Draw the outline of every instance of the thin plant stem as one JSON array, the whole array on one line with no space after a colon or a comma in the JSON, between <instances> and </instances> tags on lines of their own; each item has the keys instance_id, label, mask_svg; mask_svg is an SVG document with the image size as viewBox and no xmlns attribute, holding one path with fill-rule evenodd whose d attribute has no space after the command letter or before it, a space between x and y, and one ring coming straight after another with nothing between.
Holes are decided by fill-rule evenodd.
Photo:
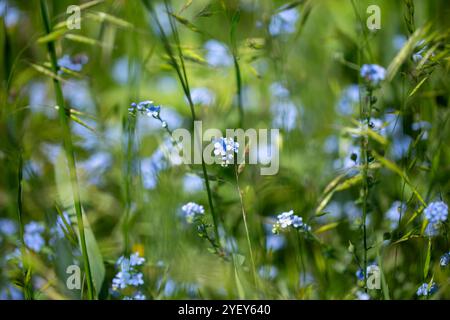
<instances>
[{"instance_id":1,"label":"thin plant stem","mask_svg":"<svg viewBox=\"0 0 450 320\"><path fill-rule=\"evenodd\" d=\"M362 202L362 206L363 212L362 216L363 238L363 246L364 250L363 263L363 268L364 280L365 292L367 292L367 267L368 263L367 254L368 250L367 241L367 226L366 224L368 208L369 184L369 138L368 133L362 137L361 142L361 150L362 172L363 179ZM367 103L368 107L367 109L363 107L361 116L362 124L360 125L364 125L364 121L367 126L367 130L369 130L371 119L371 115L373 100L373 92L371 88L368 88L367 93Z\"/></svg>"},{"instance_id":2,"label":"thin plant stem","mask_svg":"<svg viewBox=\"0 0 450 320\"><path fill-rule=\"evenodd\" d=\"M88 299L93 300L95 296L86 242L80 194L76 170L76 165L73 145L71 137L69 120L66 114L66 110L64 98L61 86L59 80L53 76L54 89L57 103L59 107L58 109L60 121L63 132L63 137L64 147L68 163L75 210L77 218L77 223L80 236L80 242L83 259L86 278ZM46 34L50 34L52 30L46 0L40 0L40 7ZM57 74L59 70L54 42L49 40L47 47L53 72Z\"/></svg>"},{"instance_id":3,"label":"thin plant stem","mask_svg":"<svg viewBox=\"0 0 450 320\"><path fill-rule=\"evenodd\" d=\"M162 27L150 1L146 0L142 0L145 6L149 11L157 26L159 34L167 54L169 57L171 65L174 69L179 79L181 84L190 109L192 122L193 124L197 119L193 101L192 99L183 56L179 40L177 29L173 21L172 13L166 0L165 4L171 27L174 38L177 45L178 56L178 60L177 60L167 37ZM208 200L208 202L213 220L213 226L216 239L220 239L218 228L219 220L218 222L218 217L215 211L212 197L212 193L205 162L201 151L201 159L202 171L205 182ZM195 136L199 137L200 133L196 132Z\"/></svg>"},{"instance_id":4,"label":"thin plant stem","mask_svg":"<svg viewBox=\"0 0 450 320\"><path fill-rule=\"evenodd\" d=\"M239 65L237 56L233 54L234 65L235 71L236 80L237 94L237 104L239 112L239 127L243 129L244 121L243 98L242 93L242 81L240 67Z\"/></svg>"},{"instance_id":5,"label":"thin plant stem","mask_svg":"<svg viewBox=\"0 0 450 320\"><path fill-rule=\"evenodd\" d=\"M247 243L248 245L251 263L252 267L252 271L254 280L255 287L257 287L258 281L257 283L257 278L255 262L251 242L249 230L247 222L247 218L244 205L242 194L239 184L239 177L238 168L237 164L234 165L235 169L235 174L237 190L239 195L241 209L244 226L246 234Z\"/></svg>"},{"instance_id":6,"label":"thin plant stem","mask_svg":"<svg viewBox=\"0 0 450 320\"><path fill-rule=\"evenodd\" d=\"M19 230L19 236L21 244L21 255L23 270L23 281L24 295L26 300L33 300L34 296L31 282L31 278L32 272L27 260L26 253L26 246L24 238L24 226L22 217L23 217L22 187L23 167L23 158L21 152L19 155L19 160L17 178L18 182L17 201L17 210Z\"/></svg>"},{"instance_id":7,"label":"thin plant stem","mask_svg":"<svg viewBox=\"0 0 450 320\"><path fill-rule=\"evenodd\" d=\"M304 258L303 254L303 250L304 248L302 239L300 235L299 231L297 231L296 234L298 246L297 245L298 249L300 258L301 268L299 278L301 280L303 280L303 284L305 282L306 276L306 270ZM301 285L301 281L300 282Z\"/></svg>"}]
</instances>

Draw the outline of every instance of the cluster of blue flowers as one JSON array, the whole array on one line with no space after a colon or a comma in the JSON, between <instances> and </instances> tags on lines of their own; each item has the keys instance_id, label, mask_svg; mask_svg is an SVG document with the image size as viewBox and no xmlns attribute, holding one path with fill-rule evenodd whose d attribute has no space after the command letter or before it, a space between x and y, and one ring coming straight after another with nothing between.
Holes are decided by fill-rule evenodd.
<instances>
[{"instance_id":1,"label":"cluster of blue flowers","mask_svg":"<svg viewBox=\"0 0 450 320\"><path fill-rule=\"evenodd\" d=\"M450 261L450 252L449 252L445 253L445 254L441 256L440 261L440 266L443 267L447 267L449 265Z\"/></svg>"},{"instance_id":2,"label":"cluster of blue flowers","mask_svg":"<svg viewBox=\"0 0 450 320\"><path fill-rule=\"evenodd\" d=\"M45 240L42 234L45 230L45 226L40 223L33 221L26 225L25 224L24 233L24 241L26 246L30 249L36 252L39 252L45 244Z\"/></svg>"},{"instance_id":3,"label":"cluster of blue flowers","mask_svg":"<svg viewBox=\"0 0 450 320\"><path fill-rule=\"evenodd\" d=\"M386 76L386 72L385 68L375 64L365 64L361 67L360 72L361 77L366 81L366 82L369 86L374 87L378 86L385 78Z\"/></svg>"},{"instance_id":4,"label":"cluster of blue flowers","mask_svg":"<svg viewBox=\"0 0 450 320\"><path fill-rule=\"evenodd\" d=\"M446 221L448 216L448 208L447 204L442 201L435 201L437 202L432 202L424 209L424 213L425 217L428 221L428 224L425 230L425 234L430 237L438 236L439 232L440 222Z\"/></svg>"},{"instance_id":5,"label":"cluster of blue flowers","mask_svg":"<svg viewBox=\"0 0 450 320\"><path fill-rule=\"evenodd\" d=\"M282 230L284 230L290 227L292 227L300 231L308 232L311 231L311 227L305 223L303 221L302 217L298 216L294 214L293 210L289 210L291 211L281 213L277 217L277 219L272 228L272 233L277 234Z\"/></svg>"},{"instance_id":6,"label":"cluster of blue flowers","mask_svg":"<svg viewBox=\"0 0 450 320\"><path fill-rule=\"evenodd\" d=\"M137 103L133 102L128 110L130 113L135 114L138 112L142 113L140 114L145 114L149 116L155 117L155 118L159 116L160 112L160 106L155 106L153 101L147 100Z\"/></svg>"},{"instance_id":7,"label":"cluster of blue flowers","mask_svg":"<svg viewBox=\"0 0 450 320\"><path fill-rule=\"evenodd\" d=\"M161 107L157 105L154 105L154 102L149 100L145 100L138 103L133 102L128 109L128 110L132 115L136 115L137 113L138 112L145 115L152 117L160 121L163 128L167 128L168 124L165 120L161 119L160 113L161 111Z\"/></svg>"},{"instance_id":8,"label":"cluster of blue flowers","mask_svg":"<svg viewBox=\"0 0 450 320\"><path fill-rule=\"evenodd\" d=\"M442 201L431 202L425 209L424 212L426 218L430 223L435 224L446 221L447 220L448 212L448 208L447 204Z\"/></svg>"},{"instance_id":9,"label":"cluster of blue flowers","mask_svg":"<svg viewBox=\"0 0 450 320\"><path fill-rule=\"evenodd\" d=\"M417 293L416 291L417 296L427 296L431 295L436 292L438 288L436 284L433 282L429 284L425 283L424 283L418 288Z\"/></svg>"},{"instance_id":10,"label":"cluster of blue flowers","mask_svg":"<svg viewBox=\"0 0 450 320\"><path fill-rule=\"evenodd\" d=\"M203 206L195 203L194 202L190 202L182 206L182 211L188 223L193 223L196 217L203 215L205 211Z\"/></svg>"},{"instance_id":11,"label":"cluster of blue flowers","mask_svg":"<svg viewBox=\"0 0 450 320\"><path fill-rule=\"evenodd\" d=\"M239 147L239 143L235 142L233 138L227 137L229 138L220 137L222 138L217 139L214 144L214 155L218 157L220 157L221 163L222 166L225 167L233 163L234 157L234 153L238 153Z\"/></svg>"},{"instance_id":12,"label":"cluster of blue flowers","mask_svg":"<svg viewBox=\"0 0 450 320\"><path fill-rule=\"evenodd\" d=\"M233 58L228 49L224 44L216 40L208 40L204 45L206 52L205 57L209 65L213 67L227 67L233 65Z\"/></svg>"},{"instance_id":13,"label":"cluster of blue flowers","mask_svg":"<svg viewBox=\"0 0 450 320\"><path fill-rule=\"evenodd\" d=\"M145 261L144 257L140 257L139 252L134 252L136 253L131 254L129 258L122 256L118 259L117 264L119 271L116 275L112 281L112 290L117 292L129 288L136 288L144 284L143 273L141 272L139 267L143 265ZM139 291L137 291L131 296L125 296L124 299L129 300L144 300L145 296Z\"/></svg>"}]
</instances>

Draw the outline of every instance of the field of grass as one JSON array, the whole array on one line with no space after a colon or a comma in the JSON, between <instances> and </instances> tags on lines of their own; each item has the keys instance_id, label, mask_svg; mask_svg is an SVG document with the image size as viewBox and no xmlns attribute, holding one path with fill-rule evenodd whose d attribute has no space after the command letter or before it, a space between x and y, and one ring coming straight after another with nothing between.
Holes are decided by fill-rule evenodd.
<instances>
[{"instance_id":1,"label":"field of grass","mask_svg":"<svg viewBox=\"0 0 450 320\"><path fill-rule=\"evenodd\" d=\"M301 0L297 1L245 0L0 0L0 299L377 299L450 299L450 253L448 207L450 196L450 18L448 0ZM194 121L202 121L203 132L213 127L224 133L226 129L279 129L279 135L263 146L249 139L236 145L233 138L211 144L219 159L225 145L226 162L209 164L201 154L197 163L184 163L181 142L173 138L174 131L184 128L194 135ZM239 164L236 152L256 155L258 164ZM261 171L279 157L279 168L275 174L263 175Z\"/></svg>"}]
</instances>

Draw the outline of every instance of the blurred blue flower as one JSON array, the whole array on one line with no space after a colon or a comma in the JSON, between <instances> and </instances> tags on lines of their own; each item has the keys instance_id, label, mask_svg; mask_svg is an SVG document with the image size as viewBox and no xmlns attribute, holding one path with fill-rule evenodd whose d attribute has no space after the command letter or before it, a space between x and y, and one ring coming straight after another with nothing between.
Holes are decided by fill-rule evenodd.
<instances>
[{"instance_id":1,"label":"blurred blue flower","mask_svg":"<svg viewBox=\"0 0 450 320\"><path fill-rule=\"evenodd\" d=\"M215 99L215 95L213 91L205 87L199 87L195 88L191 88L191 93L192 103L202 105L206 106L210 106L214 104Z\"/></svg>"},{"instance_id":2,"label":"blurred blue flower","mask_svg":"<svg viewBox=\"0 0 450 320\"><path fill-rule=\"evenodd\" d=\"M172 34L172 30L171 25L170 18L166 9L165 5L162 3L157 3L154 7L155 14L164 33L167 36ZM153 16L150 16L150 24L155 32L159 35L161 33L159 28L153 18Z\"/></svg>"},{"instance_id":3,"label":"blurred blue flower","mask_svg":"<svg viewBox=\"0 0 450 320\"><path fill-rule=\"evenodd\" d=\"M356 106L359 104L360 100L359 90L359 86L357 84L353 84L348 86L347 86L342 93L337 105L337 110L340 114L345 115L349 115L353 114L355 110L357 110Z\"/></svg>"},{"instance_id":4,"label":"blurred blue flower","mask_svg":"<svg viewBox=\"0 0 450 320\"><path fill-rule=\"evenodd\" d=\"M378 269L378 266L376 262L373 262L368 265L367 266L366 270L367 272L367 276L370 276L374 271ZM364 279L364 273L362 269L360 268L359 268L356 273L356 276L359 281L363 281Z\"/></svg>"},{"instance_id":5,"label":"blurred blue flower","mask_svg":"<svg viewBox=\"0 0 450 320\"><path fill-rule=\"evenodd\" d=\"M140 167L143 184L145 189L153 189L156 187L159 173L164 170L172 166L180 165L182 161L177 149L173 145L170 139L166 139L154 152L150 157L145 158L141 159L140 163Z\"/></svg>"},{"instance_id":6,"label":"blurred blue flower","mask_svg":"<svg viewBox=\"0 0 450 320\"><path fill-rule=\"evenodd\" d=\"M407 41L407 37L406 36L401 34L398 34L394 36L392 43L395 50L398 51L403 48Z\"/></svg>"},{"instance_id":7,"label":"blurred blue flower","mask_svg":"<svg viewBox=\"0 0 450 320\"><path fill-rule=\"evenodd\" d=\"M281 99L285 99L289 98L290 94L289 90L279 82L275 82L270 85L270 91L273 98Z\"/></svg>"},{"instance_id":8,"label":"blurred blue flower","mask_svg":"<svg viewBox=\"0 0 450 320\"><path fill-rule=\"evenodd\" d=\"M129 62L129 59L126 57L122 57L114 61L112 68L112 76L115 81L119 84L126 84L129 80L131 78L139 75L142 69L140 64L136 61Z\"/></svg>"},{"instance_id":9,"label":"blurred blue flower","mask_svg":"<svg viewBox=\"0 0 450 320\"><path fill-rule=\"evenodd\" d=\"M440 266L443 267L447 267L449 265L450 261L450 252L449 252L445 253L445 254L441 256L440 261Z\"/></svg>"},{"instance_id":10,"label":"blurred blue flower","mask_svg":"<svg viewBox=\"0 0 450 320\"><path fill-rule=\"evenodd\" d=\"M131 254L130 259L130 266L134 267L135 266L139 266L144 264L145 262L145 258L141 257L140 256L138 252L134 252L136 253Z\"/></svg>"},{"instance_id":11,"label":"blurred blue flower","mask_svg":"<svg viewBox=\"0 0 450 320\"><path fill-rule=\"evenodd\" d=\"M430 223L435 224L447 220L448 212L448 208L447 204L442 201L435 201L437 202L432 202L428 204L428 206L424 209L424 213L426 218Z\"/></svg>"},{"instance_id":12,"label":"blurred blue flower","mask_svg":"<svg viewBox=\"0 0 450 320\"><path fill-rule=\"evenodd\" d=\"M10 5L9 5L8 1L4 0L3 0L1 1L0 2L0 17L3 17L6 27L11 27L15 26L18 22L20 17L20 11L16 8Z\"/></svg>"},{"instance_id":13,"label":"blurred blue flower","mask_svg":"<svg viewBox=\"0 0 450 320\"><path fill-rule=\"evenodd\" d=\"M334 218L341 218L343 209L340 203L336 201L331 201L326 207L323 212L327 212L329 216L333 217Z\"/></svg>"},{"instance_id":14,"label":"blurred blue flower","mask_svg":"<svg viewBox=\"0 0 450 320\"><path fill-rule=\"evenodd\" d=\"M139 291L138 291L131 296L126 296L122 299L125 300L146 300L146 296Z\"/></svg>"},{"instance_id":15,"label":"blurred blue flower","mask_svg":"<svg viewBox=\"0 0 450 320\"><path fill-rule=\"evenodd\" d=\"M303 222L302 218L294 214L293 210L289 210L291 211L281 213L277 217L277 219L272 228L272 232L277 235L281 230L286 229L291 226L296 229L300 231L310 232L311 228L310 226Z\"/></svg>"},{"instance_id":16,"label":"blurred blue flower","mask_svg":"<svg viewBox=\"0 0 450 320\"><path fill-rule=\"evenodd\" d=\"M325 140L323 148L324 152L331 154L338 152L339 148L339 140L337 136L335 135L329 135Z\"/></svg>"},{"instance_id":17,"label":"blurred blue flower","mask_svg":"<svg viewBox=\"0 0 450 320\"><path fill-rule=\"evenodd\" d=\"M183 205L181 209L188 223L193 223L196 217L203 215L205 211L203 206L195 203L194 202L190 202L184 205Z\"/></svg>"},{"instance_id":18,"label":"blurred blue flower","mask_svg":"<svg viewBox=\"0 0 450 320\"><path fill-rule=\"evenodd\" d=\"M112 163L113 159L112 155L110 153L103 151L93 153L87 160L78 161L78 166L84 170L88 173L88 178L90 183L98 185L101 183L103 174L108 171Z\"/></svg>"},{"instance_id":19,"label":"blurred blue flower","mask_svg":"<svg viewBox=\"0 0 450 320\"><path fill-rule=\"evenodd\" d=\"M216 40L210 40L205 43L204 47L206 50L206 59L209 65L216 67L227 67L233 65L233 59L229 52L228 48L222 43Z\"/></svg>"},{"instance_id":20,"label":"blurred blue flower","mask_svg":"<svg viewBox=\"0 0 450 320\"><path fill-rule=\"evenodd\" d=\"M428 139L428 133L431 128L431 123L430 123L426 121L419 121L418 122L414 122L411 126L412 130L416 131L420 131L421 135L422 133L421 140L425 140Z\"/></svg>"},{"instance_id":21,"label":"blurred blue flower","mask_svg":"<svg viewBox=\"0 0 450 320\"><path fill-rule=\"evenodd\" d=\"M297 124L298 111L296 105L291 101L279 101L272 104L271 109L273 116L272 126L275 128L281 128L287 131L291 131L296 128Z\"/></svg>"},{"instance_id":22,"label":"blurred blue flower","mask_svg":"<svg viewBox=\"0 0 450 320\"><path fill-rule=\"evenodd\" d=\"M56 118L57 111L54 107L56 103L54 101L53 97L49 96L48 91L49 93L49 88L47 83L40 81L34 81L29 84L27 92L28 92L29 105L32 112L35 113L41 113L45 114L49 118Z\"/></svg>"},{"instance_id":23,"label":"blurred blue flower","mask_svg":"<svg viewBox=\"0 0 450 320\"><path fill-rule=\"evenodd\" d=\"M361 68L360 73L361 77L371 86L377 86L381 83L380 82L384 80L386 76L386 70L382 67L378 65L374 64L364 64Z\"/></svg>"},{"instance_id":24,"label":"blurred blue flower","mask_svg":"<svg viewBox=\"0 0 450 320\"><path fill-rule=\"evenodd\" d=\"M389 152L395 160L399 160L406 156L408 152L410 146L413 140L410 136L406 135L400 135L394 137L390 146Z\"/></svg>"},{"instance_id":25,"label":"blurred blue flower","mask_svg":"<svg viewBox=\"0 0 450 320\"><path fill-rule=\"evenodd\" d=\"M165 297L170 297L175 294L177 287L177 285L175 281L169 278L165 283L163 292Z\"/></svg>"},{"instance_id":26,"label":"blurred blue flower","mask_svg":"<svg viewBox=\"0 0 450 320\"><path fill-rule=\"evenodd\" d=\"M11 220L6 218L2 218L1 220L0 218L0 234L7 235L5 236L10 236L14 234L17 230L17 227L15 222Z\"/></svg>"},{"instance_id":27,"label":"blurred blue flower","mask_svg":"<svg viewBox=\"0 0 450 320\"><path fill-rule=\"evenodd\" d=\"M293 210L289 210L291 211L280 213L277 217L277 222L282 229L284 229L291 225L292 225L292 219L294 214Z\"/></svg>"},{"instance_id":28,"label":"blurred blue flower","mask_svg":"<svg viewBox=\"0 0 450 320\"><path fill-rule=\"evenodd\" d=\"M44 232L45 228L41 223L35 222L34 221L25 225L24 232L24 241L27 247L32 250L36 252L39 252L45 244L45 241L42 234Z\"/></svg>"},{"instance_id":29,"label":"blurred blue flower","mask_svg":"<svg viewBox=\"0 0 450 320\"><path fill-rule=\"evenodd\" d=\"M279 234L268 234L266 237L266 249L269 251L277 251L281 249L285 246L286 240L284 236Z\"/></svg>"},{"instance_id":30,"label":"blurred blue flower","mask_svg":"<svg viewBox=\"0 0 450 320\"><path fill-rule=\"evenodd\" d=\"M416 295L419 296L427 296L431 295L437 291L437 284L436 286L435 282L429 283L431 284L423 283L417 290Z\"/></svg>"},{"instance_id":31,"label":"blurred blue flower","mask_svg":"<svg viewBox=\"0 0 450 320\"><path fill-rule=\"evenodd\" d=\"M384 124L382 128L380 133L384 136L386 137L388 136L395 137L403 135L403 128L402 121L403 121L401 116L393 112L388 111L384 116L383 118Z\"/></svg>"},{"instance_id":32,"label":"blurred blue flower","mask_svg":"<svg viewBox=\"0 0 450 320\"><path fill-rule=\"evenodd\" d=\"M0 300L22 300L23 298L23 296L22 291L17 288L13 285L12 284L8 284L7 286L0 291Z\"/></svg>"},{"instance_id":33,"label":"blurred blue flower","mask_svg":"<svg viewBox=\"0 0 450 320\"><path fill-rule=\"evenodd\" d=\"M344 141L341 146L340 154L344 155L341 158L337 159L333 162L333 168L337 170L349 170L355 167L358 163L358 159L360 155L360 146L352 143L354 142L348 142ZM357 170L351 170L356 171Z\"/></svg>"},{"instance_id":34,"label":"blurred blue flower","mask_svg":"<svg viewBox=\"0 0 450 320\"><path fill-rule=\"evenodd\" d=\"M356 294L356 299L359 300L370 300L370 295L366 293L361 291L357 291Z\"/></svg>"},{"instance_id":35,"label":"blurred blue flower","mask_svg":"<svg viewBox=\"0 0 450 320\"><path fill-rule=\"evenodd\" d=\"M399 201L394 201L393 203L386 213L387 220L388 219L391 223L391 228L393 229L397 228L399 222L400 214L404 215L405 212L407 208L406 204Z\"/></svg>"},{"instance_id":36,"label":"blurred blue flower","mask_svg":"<svg viewBox=\"0 0 450 320\"><path fill-rule=\"evenodd\" d=\"M64 218L64 222L60 215L57 216L55 225L50 231L53 237L50 242L54 242L55 238L54 237L58 239L63 239L65 236L65 229L67 232L66 222L70 227L71 223L71 220L67 212L64 211L63 214Z\"/></svg>"},{"instance_id":37,"label":"blurred blue flower","mask_svg":"<svg viewBox=\"0 0 450 320\"><path fill-rule=\"evenodd\" d=\"M187 173L183 178L183 190L188 193L194 193L200 191L204 189L204 182L202 178L197 175Z\"/></svg>"},{"instance_id":38,"label":"blurred blue flower","mask_svg":"<svg viewBox=\"0 0 450 320\"><path fill-rule=\"evenodd\" d=\"M283 34L287 34L295 32L296 28L296 24L300 16L300 15L296 8L291 8L293 9L284 10L277 13L272 16L269 25L269 33L273 36L275 36Z\"/></svg>"},{"instance_id":39,"label":"blurred blue flower","mask_svg":"<svg viewBox=\"0 0 450 320\"><path fill-rule=\"evenodd\" d=\"M94 100L91 94L90 87L87 81L83 80L72 80L72 81L64 83L62 88L63 90L64 96L67 100L71 108L74 108L80 111L89 112L92 114L96 112Z\"/></svg>"},{"instance_id":40,"label":"blurred blue flower","mask_svg":"<svg viewBox=\"0 0 450 320\"><path fill-rule=\"evenodd\" d=\"M139 112L155 118L159 117L161 109L161 107L154 104L154 102L149 100L145 100L138 103L133 102L128 109L129 113L135 114Z\"/></svg>"},{"instance_id":41,"label":"blurred blue flower","mask_svg":"<svg viewBox=\"0 0 450 320\"><path fill-rule=\"evenodd\" d=\"M144 284L143 276L142 272L140 272L138 267L142 265L146 260L138 255L140 254L136 252L132 254L129 258L122 256L117 261L116 265L119 271L116 275L112 281L112 287L113 291L118 291L126 288L130 286L137 287Z\"/></svg>"},{"instance_id":42,"label":"blurred blue flower","mask_svg":"<svg viewBox=\"0 0 450 320\"><path fill-rule=\"evenodd\" d=\"M271 265L266 265L259 267L258 272L259 276L264 279L271 280L272 280L276 278L278 274L278 270L275 266Z\"/></svg>"},{"instance_id":43,"label":"blurred blue flower","mask_svg":"<svg viewBox=\"0 0 450 320\"><path fill-rule=\"evenodd\" d=\"M427 227L426 227L424 232L426 236L430 237L434 237L438 235L439 233L439 226L438 224L428 223Z\"/></svg>"},{"instance_id":44,"label":"blurred blue flower","mask_svg":"<svg viewBox=\"0 0 450 320\"><path fill-rule=\"evenodd\" d=\"M60 68L64 68L75 72L81 72L84 65L88 62L88 58L87 55L83 54L76 55L72 57L70 55L66 54L59 58L57 62L57 63Z\"/></svg>"}]
</instances>

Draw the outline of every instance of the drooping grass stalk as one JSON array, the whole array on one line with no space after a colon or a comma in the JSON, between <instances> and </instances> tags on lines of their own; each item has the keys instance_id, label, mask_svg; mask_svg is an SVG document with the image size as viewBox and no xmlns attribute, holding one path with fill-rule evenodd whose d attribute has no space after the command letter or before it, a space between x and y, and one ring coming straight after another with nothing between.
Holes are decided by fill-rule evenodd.
<instances>
[{"instance_id":1,"label":"drooping grass stalk","mask_svg":"<svg viewBox=\"0 0 450 320\"><path fill-rule=\"evenodd\" d=\"M235 163L234 167L237 191L238 191L241 209L244 226L246 234L247 243L248 245L251 263L253 277L255 286L256 288L258 284L257 279L256 267L251 242L249 230L247 222L247 216L245 210L244 202L243 201L242 192L239 185L239 178L238 165L236 164Z\"/></svg>"},{"instance_id":2,"label":"drooping grass stalk","mask_svg":"<svg viewBox=\"0 0 450 320\"><path fill-rule=\"evenodd\" d=\"M190 109L192 123L194 123L197 119L188 81L184 60L176 26L172 14L170 7L165 0L165 4L173 35L177 48L177 56L176 58L168 38L155 12L151 1L147 0L142 0L145 6L151 15L156 25L165 50L170 60L171 65L174 69L181 84ZM218 229L219 220L214 208L211 189L206 166L203 156L203 152L201 152L201 165L207 193L209 206L211 211L215 236L218 241L220 239ZM200 133L196 132L195 136L200 137Z\"/></svg>"},{"instance_id":3,"label":"drooping grass stalk","mask_svg":"<svg viewBox=\"0 0 450 320\"><path fill-rule=\"evenodd\" d=\"M77 218L77 223L80 236L80 244L82 253L87 286L88 299L93 300L95 297L94 289L89 260L86 243L83 218L79 188L76 170L76 165L73 145L71 136L69 119L66 114L65 102L61 86L59 80L53 77L54 89L57 103L59 107L58 110L60 121L63 133L63 142L68 164L71 183L75 210ZM46 34L50 34L52 30L46 0L40 0L40 5L41 13ZM47 48L50 59L51 66L54 74L57 74L59 69L57 61L55 46L53 41L49 41L47 44Z\"/></svg>"}]
</instances>

